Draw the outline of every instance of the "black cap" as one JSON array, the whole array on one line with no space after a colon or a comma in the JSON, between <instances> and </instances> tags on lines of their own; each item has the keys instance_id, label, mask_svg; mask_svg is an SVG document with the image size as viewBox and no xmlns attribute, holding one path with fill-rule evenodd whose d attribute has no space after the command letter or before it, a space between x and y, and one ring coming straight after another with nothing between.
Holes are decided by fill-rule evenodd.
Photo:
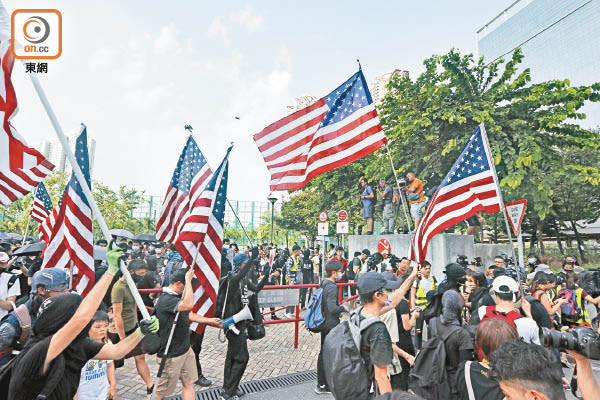
<instances>
[{"instance_id":1,"label":"black cap","mask_svg":"<svg viewBox=\"0 0 600 400\"><path fill-rule=\"evenodd\" d=\"M367 249L363 249L362 252L362 254L364 254L368 256L370 256L370 251Z\"/></svg>"},{"instance_id":2,"label":"black cap","mask_svg":"<svg viewBox=\"0 0 600 400\"><path fill-rule=\"evenodd\" d=\"M456 263L451 263L447 265L445 269L445 273L448 277L453 278L458 278L462 277L466 275L466 272L464 268L460 265Z\"/></svg>"},{"instance_id":3,"label":"black cap","mask_svg":"<svg viewBox=\"0 0 600 400\"><path fill-rule=\"evenodd\" d=\"M188 271L187 269L180 268L173 273L170 278L170 282L171 284L177 282L185 283L185 276Z\"/></svg>"},{"instance_id":4,"label":"black cap","mask_svg":"<svg viewBox=\"0 0 600 400\"><path fill-rule=\"evenodd\" d=\"M343 267L341 263L337 261L330 261L326 264L325 268L326 272L337 271L341 270Z\"/></svg>"},{"instance_id":5,"label":"black cap","mask_svg":"<svg viewBox=\"0 0 600 400\"><path fill-rule=\"evenodd\" d=\"M292 247L292 251L302 250L301 249L299 245L295 245Z\"/></svg>"},{"instance_id":6,"label":"black cap","mask_svg":"<svg viewBox=\"0 0 600 400\"><path fill-rule=\"evenodd\" d=\"M358 281L358 288L359 294L363 294L372 293L378 291L382 289L393 290L400 288L401 283L398 281L387 280L381 273L373 272L368 272L362 275L361 275Z\"/></svg>"}]
</instances>

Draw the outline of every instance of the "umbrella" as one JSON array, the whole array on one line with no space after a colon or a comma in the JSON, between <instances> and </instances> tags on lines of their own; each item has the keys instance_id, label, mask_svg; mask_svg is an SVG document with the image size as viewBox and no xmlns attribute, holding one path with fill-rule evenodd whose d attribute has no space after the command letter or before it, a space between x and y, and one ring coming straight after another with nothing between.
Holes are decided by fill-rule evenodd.
<instances>
[{"instance_id":1,"label":"umbrella","mask_svg":"<svg viewBox=\"0 0 600 400\"><path fill-rule=\"evenodd\" d=\"M113 229L109 231L110 234L114 236L121 237L128 239L133 239L134 237L132 233L124 229Z\"/></svg>"},{"instance_id":2,"label":"umbrella","mask_svg":"<svg viewBox=\"0 0 600 400\"><path fill-rule=\"evenodd\" d=\"M23 236L17 233L8 233L7 236L8 239L21 240L23 240Z\"/></svg>"},{"instance_id":3,"label":"umbrella","mask_svg":"<svg viewBox=\"0 0 600 400\"><path fill-rule=\"evenodd\" d=\"M99 260L102 261L106 261L106 247L98 246L99 245L94 245L94 259L95 261Z\"/></svg>"},{"instance_id":4,"label":"umbrella","mask_svg":"<svg viewBox=\"0 0 600 400\"><path fill-rule=\"evenodd\" d=\"M45 245L45 241L41 241L39 242L26 245L20 248L13 253L13 255L35 255L42 252L43 249Z\"/></svg>"},{"instance_id":5,"label":"umbrella","mask_svg":"<svg viewBox=\"0 0 600 400\"><path fill-rule=\"evenodd\" d=\"M134 241L135 240L150 242L155 242L156 240L156 238L154 234L139 234L134 237Z\"/></svg>"},{"instance_id":6,"label":"umbrella","mask_svg":"<svg viewBox=\"0 0 600 400\"><path fill-rule=\"evenodd\" d=\"M5 239L9 237L6 233L0 233L0 239Z\"/></svg>"}]
</instances>

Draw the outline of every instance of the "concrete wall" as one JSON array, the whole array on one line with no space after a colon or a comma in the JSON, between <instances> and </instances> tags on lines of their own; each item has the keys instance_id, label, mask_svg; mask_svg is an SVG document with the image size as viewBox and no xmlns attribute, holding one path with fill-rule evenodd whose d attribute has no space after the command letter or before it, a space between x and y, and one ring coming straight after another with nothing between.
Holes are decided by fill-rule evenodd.
<instances>
[{"instance_id":1,"label":"concrete wall","mask_svg":"<svg viewBox=\"0 0 600 400\"><path fill-rule=\"evenodd\" d=\"M482 257L482 264L486 267L492 264L494 256L501 253L510 254L510 245L475 244L472 236L459 234L449 234L443 233L434 236L429 243L426 259L432 264L432 271L438 280L444 279L443 270L448 263L455 262L458 255L466 255L470 261L475 257ZM368 249L373 253L377 251L378 242L382 238L386 238L390 243L391 249L391 253L399 257L408 256L410 247L410 235L406 234L394 234L390 235L353 235L349 236L349 255L352 259L353 252Z\"/></svg>"}]
</instances>

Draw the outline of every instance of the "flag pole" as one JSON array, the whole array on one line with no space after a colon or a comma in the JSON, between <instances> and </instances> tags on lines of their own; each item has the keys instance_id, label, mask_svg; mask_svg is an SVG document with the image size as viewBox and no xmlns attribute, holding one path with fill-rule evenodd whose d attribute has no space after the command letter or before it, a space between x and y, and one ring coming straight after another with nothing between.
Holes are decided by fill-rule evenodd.
<instances>
[{"instance_id":1,"label":"flag pole","mask_svg":"<svg viewBox=\"0 0 600 400\"><path fill-rule=\"evenodd\" d=\"M255 247L254 246L245 228L235 210L232 206L228 198L226 200L231 210L241 227L251 247ZM187 124L183 128L188 131L191 137L192 136L193 138L193 128L191 125ZM210 166L207 159L207 165L208 165L210 169ZM231 142L231 145L233 145L233 142Z\"/></svg>"},{"instance_id":2,"label":"flag pole","mask_svg":"<svg viewBox=\"0 0 600 400\"><path fill-rule=\"evenodd\" d=\"M512 258L516 264L517 261L514 248L512 235L511 230L506 212L503 198L498 179L494 161L492 157L488 139L484 124L482 122L479 126L482 134L482 138L486 154L490 163L490 167L493 173L493 179L496 186L497 194L500 200L500 211L503 216L510 245ZM517 263L516 272L517 270L517 278L519 282L521 281L520 268Z\"/></svg>"},{"instance_id":3,"label":"flag pole","mask_svg":"<svg viewBox=\"0 0 600 400\"><path fill-rule=\"evenodd\" d=\"M409 252L408 256L409 260L413 249L414 241L410 222L407 211L406 204L405 206L406 199L405 199L400 186L395 168L393 162L389 148L386 140L385 145L395 179L399 193L399 196L401 200L404 215L408 228L410 240ZM416 230L416 225L415 228Z\"/></svg>"},{"instance_id":4,"label":"flag pole","mask_svg":"<svg viewBox=\"0 0 600 400\"><path fill-rule=\"evenodd\" d=\"M25 231L23 239L21 244L21 248L23 246L26 240L26 239L31 218L31 209L29 209L28 217ZM33 193L32 202L32 206L35 201L35 198L39 185L37 185Z\"/></svg>"},{"instance_id":5,"label":"flag pole","mask_svg":"<svg viewBox=\"0 0 600 400\"><path fill-rule=\"evenodd\" d=\"M95 201L79 166L70 148L66 137L62 128L59 123L57 118L36 75L37 74L28 74L53 127L67 157L72 167L73 171L91 208L107 242L112 241L112 236L104 219ZM136 286L124 262L119 260L120 269L139 309L144 319L149 319L150 317ZM82 129L86 127L83 123Z\"/></svg>"}]
</instances>

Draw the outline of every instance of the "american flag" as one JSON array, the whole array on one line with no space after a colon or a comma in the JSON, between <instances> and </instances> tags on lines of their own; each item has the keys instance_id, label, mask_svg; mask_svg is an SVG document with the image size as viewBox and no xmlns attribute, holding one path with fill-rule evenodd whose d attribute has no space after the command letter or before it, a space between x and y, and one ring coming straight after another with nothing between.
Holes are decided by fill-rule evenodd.
<instances>
[{"instance_id":1,"label":"american flag","mask_svg":"<svg viewBox=\"0 0 600 400\"><path fill-rule=\"evenodd\" d=\"M489 213L500 212L502 199L493 162L490 152L484 125L480 124L475 130L466 146L454 164L433 196L421 221L415 232L412 258L419 263L424 262L429 241L436 234L472 216L481 210Z\"/></svg>"},{"instance_id":2,"label":"american flag","mask_svg":"<svg viewBox=\"0 0 600 400\"><path fill-rule=\"evenodd\" d=\"M197 282L193 284L194 294L194 301L193 312L203 316L214 316L220 274L225 206L227 199L228 159L232 146L227 151L221 164L209 180L204 190L193 202L188 216L175 243L175 247L184 260L184 266L194 268L194 272ZM193 323L190 328L200 333L204 330L205 326Z\"/></svg>"},{"instance_id":3,"label":"american flag","mask_svg":"<svg viewBox=\"0 0 600 400\"><path fill-rule=\"evenodd\" d=\"M268 126L260 132L254 135L254 139L271 175L270 190L295 190L301 188L317 175L342 167L375 151L387 142L363 74L360 70L332 92L311 105L292 114Z\"/></svg>"},{"instance_id":4,"label":"american flag","mask_svg":"<svg viewBox=\"0 0 600 400\"><path fill-rule=\"evenodd\" d=\"M21 198L30 192L53 170L54 166L48 161L35 149L28 146L23 138L12 125L10 121L16 114L18 107L15 91L11 81L11 76L14 63L14 57L9 46L9 39L0 41L1 66L0 77L0 118L2 122L2 129L0 129L0 204L7 205Z\"/></svg>"},{"instance_id":5,"label":"american flag","mask_svg":"<svg viewBox=\"0 0 600 400\"><path fill-rule=\"evenodd\" d=\"M190 135L184 148L180 156L165 197L160 215L156 225L156 234L157 240L174 243L180 232L184 223L189 215L190 207L202 192L204 189L212 172L207 162L193 137Z\"/></svg>"},{"instance_id":6,"label":"american flag","mask_svg":"<svg viewBox=\"0 0 600 400\"><path fill-rule=\"evenodd\" d=\"M92 230L92 212L90 206L76 177L73 173L69 182L66 187L60 202L49 240L44 251L42 268L50 268L54 267L68 269L73 268L73 287L84 297L94 285L93 235ZM82 125L82 130L76 141L74 156L86 180L83 184L91 186L86 128Z\"/></svg>"},{"instance_id":7,"label":"american flag","mask_svg":"<svg viewBox=\"0 0 600 400\"><path fill-rule=\"evenodd\" d=\"M52 202L44 184L40 183L35 190L32 204L30 214L32 219L33 219L39 223L43 223L50 213L53 207Z\"/></svg>"}]
</instances>

